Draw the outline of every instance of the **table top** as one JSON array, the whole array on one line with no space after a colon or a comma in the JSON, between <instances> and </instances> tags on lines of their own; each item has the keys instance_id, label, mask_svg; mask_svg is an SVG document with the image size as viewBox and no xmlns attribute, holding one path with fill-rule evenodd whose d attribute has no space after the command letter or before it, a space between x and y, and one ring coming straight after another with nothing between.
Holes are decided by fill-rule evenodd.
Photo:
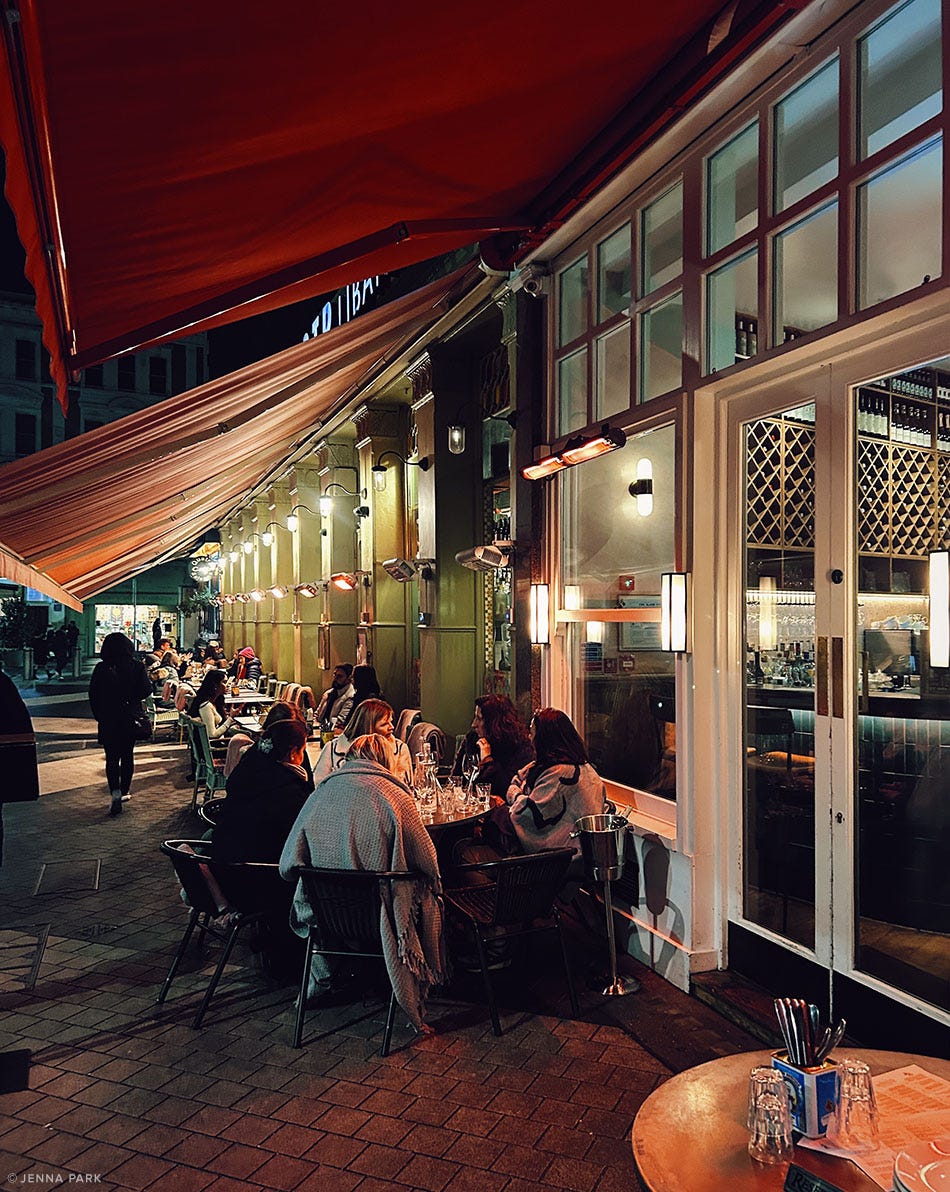
<instances>
[{"instance_id":1,"label":"table top","mask_svg":"<svg viewBox=\"0 0 950 1192\"><path fill-rule=\"evenodd\" d=\"M424 813L420 812L423 822L430 834L438 833L440 829L453 825L457 825L469 823L474 823L483 817L488 812L481 810L466 810L448 812L440 810Z\"/></svg>"},{"instance_id":2,"label":"table top","mask_svg":"<svg viewBox=\"0 0 950 1192\"><path fill-rule=\"evenodd\" d=\"M257 691L249 690L240 692L237 696L230 694L226 694L225 699L226 706L232 706L244 704L254 704L261 705L275 703L274 697Z\"/></svg>"},{"instance_id":3,"label":"table top","mask_svg":"<svg viewBox=\"0 0 950 1192\"><path fill-rule=\"evenodd\" d=\"M759 1051L730 1056L703 1064L676 1075L653 1092L636 1115L632 1133L633 1158L644 1186L654 1192L746 1192L769 1192L783 1188L787 1165L763 1166L748 1157L746 1118L748 1077L752 1066L771 1063L771 1051ZM849 1160L796 1146L792 1162L847 1192L881 1192L880 1187ZM847 1048L838 1052L866 1061L874 1075L913 1064L945 1079L950 1079L950 1061L907 1053Z\"/></svg>"}]
</instances>

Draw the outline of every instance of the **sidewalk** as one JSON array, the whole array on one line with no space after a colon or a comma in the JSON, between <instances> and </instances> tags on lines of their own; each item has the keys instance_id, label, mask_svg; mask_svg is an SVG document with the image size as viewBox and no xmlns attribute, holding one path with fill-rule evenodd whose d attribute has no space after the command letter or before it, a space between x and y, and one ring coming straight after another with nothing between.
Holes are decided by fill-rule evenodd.
<instances>
[{"instance_id":1,"label":"sidewalk","mask_svg":"<svg viewBox=\"0 0 950 1192\"><path fill-rule=\"evenodd\" d=\"M163 838L200 836L199 821L190 814L183 751L174 736L137 748L133 798L119 818L109 819L102 757L82 698L27 692L43 756L40 803L6 806L6 861L0 872L0 1048L0 1080L16 1086L16 1050L32 1052L28 1087L0 1095L0 1174L9 1184L87 1182L100 1188L227 1192L239 1189L395 1190L525 1192L545 1188L606 1192L635 1187L629 1129L641 1101L675 1069L701 1059L758 1046L755 1040L647 971L642 993L619 1000L645 1046L623 1025L603 1025L603 1001L596 993L583 993L581 1021L557 1017L565 1001L558 980L530 994L547 1002L540 1014L513 1009L503 1015L504 1036L494 1038L484 1005L444 1000L431 1008L437 1035L417 1041L399 1014L390 1057L377 1056L385 1009L382 1001L334 1006L309 1013L303 1049L289 1048L295 989L265 984L248 952L240 950L226 971L202 1031L188 1026L218 953L214 944L201 957L192 947L164 1007L154 1001L187 917L169 864L156 847Z\"/></svg>"}]
</instances>

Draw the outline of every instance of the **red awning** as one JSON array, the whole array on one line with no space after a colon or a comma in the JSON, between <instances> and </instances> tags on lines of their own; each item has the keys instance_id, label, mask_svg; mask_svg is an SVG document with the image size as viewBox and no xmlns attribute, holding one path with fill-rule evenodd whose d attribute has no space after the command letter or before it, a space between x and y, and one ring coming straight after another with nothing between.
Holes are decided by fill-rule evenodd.
<instances>
[{"instance_id":1,"label":"red awning","mask_svg":"<svg viewBox=\"0 0 950 1192\"><path fill-rule=\"evenodd\" d=\"M9 577L74 604L161 560L179 555L295 452L295 447L317 432L322 419L443 313L451 298L472 281L473 267L361 316L349 324L220 379L0 468L0 539L12 553L0 552L0 570L19 562L28 578Z\"/></svg>"},{"instance_id":2,"label":"red awning","mask_svg":"<svg viewBox=\"0 0 950 1192\"><path fill-rule=\"evenodd\" d=\"M633 119L613 120L637 99L641 135L656 116L656 78L684 93L684 61L698 72L729 57L729 35L747 46L752 21L776 23L806 0L769 4L757 0L728 4L710 42L707 34L723 0L667 0L662 4L613 0L482 0L476 7L437 0L332 5L292 0L266 6L231 0L141 5L121 0L1 0L5 52L0 60L0 134L8 155L7 194L15 213L61 399L68 372L153 341L231 321L511 230L528 229L550 215L543 195L578 195L577 176L602 177L606 159L594 151L601 129L629 144Z\"/></svg>"}]
</instances>

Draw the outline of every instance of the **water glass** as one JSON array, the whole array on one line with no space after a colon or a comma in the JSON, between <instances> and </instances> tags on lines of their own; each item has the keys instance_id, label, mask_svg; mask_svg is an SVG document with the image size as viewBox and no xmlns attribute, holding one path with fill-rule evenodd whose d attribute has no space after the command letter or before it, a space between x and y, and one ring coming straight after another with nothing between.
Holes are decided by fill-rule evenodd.
<instances>
[{"instance_id":1,"label":"water glass","mask_svg":"<svg viewBox=\"0 0 950 1192\"><path fill-rule=\"evenodd\" d=\"M754 1124L757 1104L760 1097L767 1095L780 1097L788 1095L783 1076L779 1070L770 1065L768 1066L756 1066L751 1070L749 1080L747 1122L748 1129L752 1130Z\"/></svg>"},{"instance_id":2,"label":"water glass","mask_svg":"<svg viewBox=\"0 0 950 1192\"><path fill-rule=\"evenodd\" d=\"M787 1094L784 1087L780 1096L773 1093L761 1093L756 1100L747 1151L754 1161L766 1165L773 1165L789 1161L792 1156L792 1130L790 1108Z\"/></svg>"},{"instance_id":3,"label":"water glass","mask_svg":"<svg viewBox=\"0 0 950 1192\"><path fill-rule=\"evenodd\" d=\"M475 788L477 799L477 803L479 811L485 811L489 810L491 803L491 783L476 783Z\"/></svg>"},{"instance_id":4,"label":"water glass","mask_svg":"<svg viewBox=\"0 0 950 1192\"><path fill-rule=\"evenodd\" d=\"M869 1067L865 1062L849 1058L841 1058L837 1064L837 1103L834 1115L829 1122L827 1130L827 1140L837 1148L855 1153L865 1152L875 1149L879 1144L878 1114Z\"/></svg>"}]
</instances>

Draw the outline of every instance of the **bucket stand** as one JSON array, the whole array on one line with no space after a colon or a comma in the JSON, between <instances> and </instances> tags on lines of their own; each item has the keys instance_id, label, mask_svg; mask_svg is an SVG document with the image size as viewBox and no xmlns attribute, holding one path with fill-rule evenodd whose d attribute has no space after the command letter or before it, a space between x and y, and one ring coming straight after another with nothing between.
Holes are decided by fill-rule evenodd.
<instances>
[{"instance_id":1,"label":"bucket stand","mask_svg":"<svg viewBox=\"0 0 950 1192\"><path fill-rule=\"evenodd\" d=\"M602 992L606 997L622 996L636 991L639 986L639 982L629 981L617 973L617 962L610 877L604 877L603 886L611 980L609 984Z\"/></svg>"}]
</instances>

